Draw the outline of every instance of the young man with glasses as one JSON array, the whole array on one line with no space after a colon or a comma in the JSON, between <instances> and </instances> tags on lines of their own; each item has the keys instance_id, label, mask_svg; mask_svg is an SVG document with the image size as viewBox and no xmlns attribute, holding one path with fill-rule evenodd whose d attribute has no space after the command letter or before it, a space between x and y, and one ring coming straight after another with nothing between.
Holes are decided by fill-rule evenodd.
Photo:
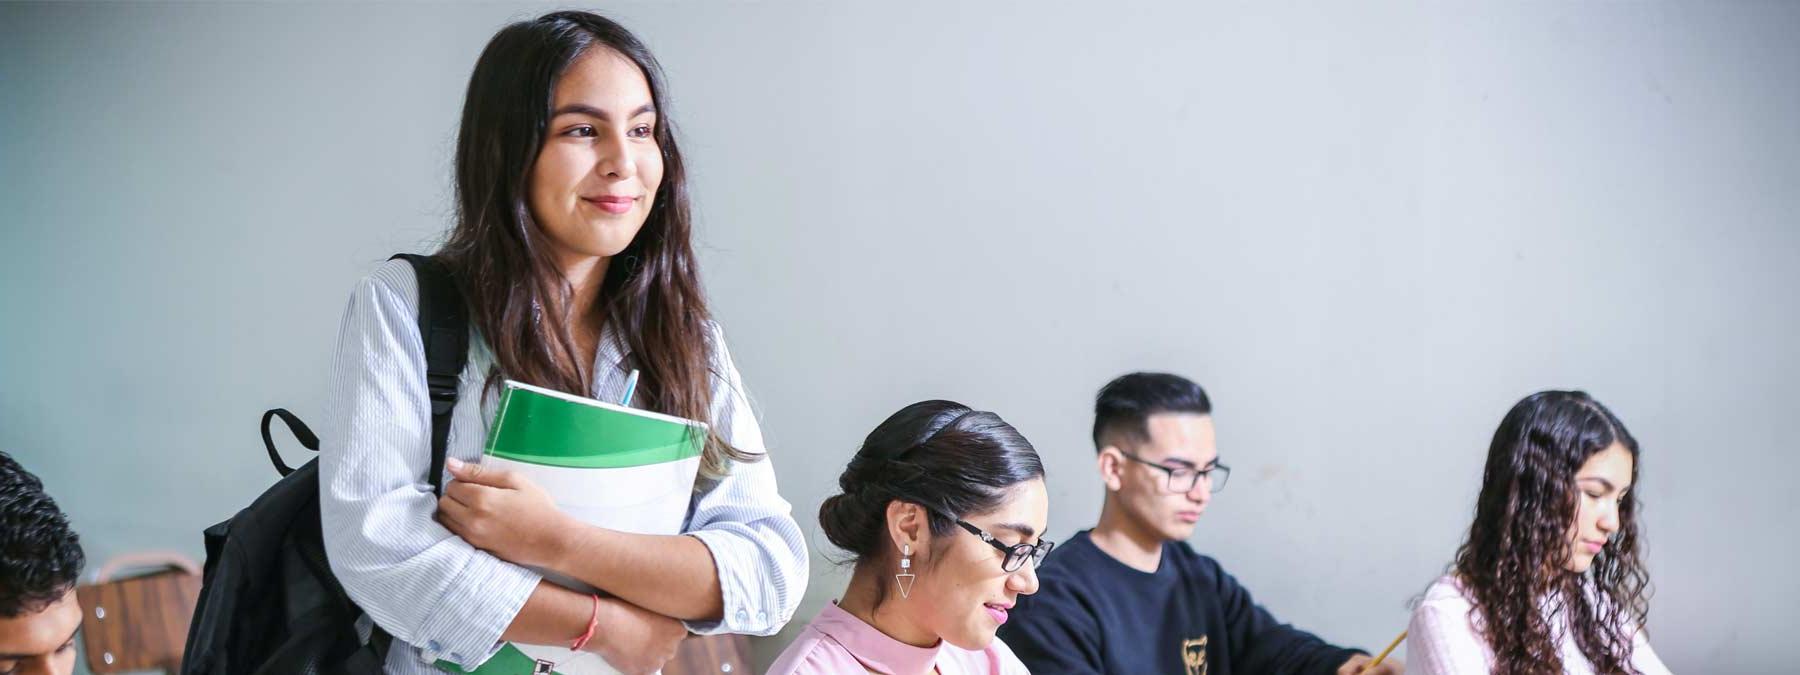
<instances>
[{"instance_id":1,"label":"young man with glasses","mask_svg":"<svg viewBox=\"0 0 1800 675\"><path fill-rule=\"evenodd\" d=\"M1218 457L1210 401L1200 385L1174 374L1132 373L1109 382L1097 395L1093 436L1106 496L1098 524L1060 544L1039 571L1042 587L1037 595L1022 597L999 635L1034 672L1074 675L1108 673L1198 675L1270 674L1351 675L1363 672L1369 655L1333 645L1278 621L1211 558L1196 553L1186 542L1213 496L1225 487L1230 470ZM1371 675L1399 675L1403 668L1397 660L1388 660L1367 672Z\"/></svg>"}]
</instances>

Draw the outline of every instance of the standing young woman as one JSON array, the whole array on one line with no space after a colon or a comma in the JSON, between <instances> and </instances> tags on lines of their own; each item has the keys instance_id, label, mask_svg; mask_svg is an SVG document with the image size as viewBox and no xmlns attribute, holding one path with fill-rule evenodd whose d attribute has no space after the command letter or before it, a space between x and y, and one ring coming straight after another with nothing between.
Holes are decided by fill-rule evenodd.
<instances>
[{"instance_id":1,"label":"standing young woman","mask_svg":"<svg viewBox=\"0 0 1800 675\"><path fill-rule=\"evenodd\" d=\"M1597 401L1580 391L1545 391L1524 398L1504 417L1491 443L1474 521L1449 574L1434 582L1416 608L1409 628L1408 665L1415 675L1463 674L1540 675L1548 673L1665 675L1669 672L1646 642L1643 631L1648 577L1641 564L1635 486L1638 475L1639 446L1617 417Z\"/></svg>"},{"instance_id":2,"label":"standing young woman","mask_svg":"<svg viewBox=\"0 0 1800 675\"><path fill-rule=\"evenodd\" d=\"M808 577L803 540L777 485L742 385L702 293L694 254L683 163L668 119L662 71L643 43L618 24L590 13L559 12L506 26L488 43L470 79L455 156L457 223L438 256L462 289L474 335L449 434L451 484L440 502L428 487L430 416L423 349L416 324L418 285L410 264L390 261L361 282L346 309L337 348L321 462L321 510L330 565L351 598L396 640L385 661L388 673L430 673L439 659L473 670L505 641L568 645L590 635L584 646L626 672L656 671L687 632L773 634L791 617ZM519 477L478 467L500 377L609 401L621 397L630 370L642 370L633 405L711 424L683 536L629 535L570 521L539 488ZM607 597L593 597L546 582L525 565L552 570L600 588Z\"/></svg>"}]
</instances>

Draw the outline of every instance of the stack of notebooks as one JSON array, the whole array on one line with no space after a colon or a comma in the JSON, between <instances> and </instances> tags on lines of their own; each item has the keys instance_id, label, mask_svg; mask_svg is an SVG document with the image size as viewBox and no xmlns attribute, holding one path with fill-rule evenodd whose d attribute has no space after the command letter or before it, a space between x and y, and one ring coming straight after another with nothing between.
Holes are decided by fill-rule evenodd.
<instances>
[{"instance_id":1,"label":"stack of notebooks","mask_svg":"<svg viewBox=\"0 0 1800 675\"><path fill-rule=\"evenodd\" d=\"M679 535L689 505L707 432L704 423L603 402L506 380L482 464L519 473L545 489L563 511L587 523L612 530L645 534ZM475 671L465 671L446 661L437 663L446 672L479 675L614 675L619 672L594 653L569 651L566 647L507 643L499 653ZM551 582L582 592L596 592L590 585L540 569Z\"/></svg>"}]
</instances>

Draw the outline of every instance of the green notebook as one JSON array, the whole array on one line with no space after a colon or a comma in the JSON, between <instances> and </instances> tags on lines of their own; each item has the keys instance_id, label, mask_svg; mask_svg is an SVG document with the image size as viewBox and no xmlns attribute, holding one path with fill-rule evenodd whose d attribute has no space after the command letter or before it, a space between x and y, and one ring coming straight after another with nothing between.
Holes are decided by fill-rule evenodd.
<instances>
[{"instance_id":1,"label":"green notebook","mask_svg":"<svg viewBox=\"0 0 1800 675\"><path fill-rule=\"evenodd\" d=\"M590 524L614 530L646 534L680 534L687 513L708 429L704 423L603 402L506 380L482 464L518 472L545 489L562 510ZM509 644L475 671L465 671L446 661L436 664L446 672L482 675L613 675L617 672L595 654L570 652L564 646ZM584 592L594 592L589 585L540 569L550 581Z\"/></svg>"}]
</instances>

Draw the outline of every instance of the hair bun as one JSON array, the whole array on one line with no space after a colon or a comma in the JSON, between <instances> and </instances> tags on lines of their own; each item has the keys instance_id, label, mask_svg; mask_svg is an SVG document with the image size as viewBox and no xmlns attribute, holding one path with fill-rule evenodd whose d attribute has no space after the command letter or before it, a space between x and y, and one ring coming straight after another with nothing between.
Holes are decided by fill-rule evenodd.
<instances>
[{"instance_id":1,"label":"hair bun","mask_svg":"<svg viewBox=\"0 0 1800 675\"><path fill-rule=\"evenodd\" d=\"M820 505L819 518L821 528L828 540L835 546L858 556L867 555L873 551L874 545L885 525L885 513L876 514L857 494L848 492L829 497Z\"/></svg>"}]
</instances>

